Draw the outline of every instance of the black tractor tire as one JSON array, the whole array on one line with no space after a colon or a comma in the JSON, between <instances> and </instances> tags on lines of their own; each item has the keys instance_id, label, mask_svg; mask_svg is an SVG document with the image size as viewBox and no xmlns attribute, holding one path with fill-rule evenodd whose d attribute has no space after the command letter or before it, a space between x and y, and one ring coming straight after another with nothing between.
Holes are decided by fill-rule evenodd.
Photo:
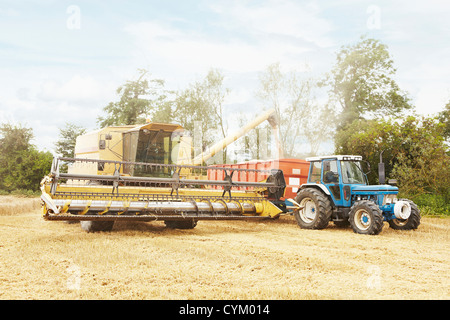
<instances>
[{"instance_id":1,"label":"black tractor tire","mask_svg":"<svg viewBox=\"0 0 450 320\"><path fill-rule=\"evenodd\" d=\"M184 220L174 220L176 221L169 220L165 220L164 222L166 226L167 227L173 229L194 229L197 224L197 220L193 219L186 219Z\"/></svg>"},{"instance_id":2,"label":"black tractor tire","mask_svg":"<svg viewBox=\"0 0 450 320\"><path fill-rule=\"evenodd\" d=\"M305 188L300 191L295 198L295 201L305 208L295 212L294 215L299 226L305 229L323 229L327 227L331 217L332 211L332 206L330 201L324 193L314 188Z\"/></svg>"},{"instance_id":3,"label":"black tractor tire","mask_svg":"<svg viewBox=\"0 0 450 320\"><path fill-rule=\"evenodd\" d=\"M417 229L420 224L421 217L420 212L420 211L417 206L413 201L406 199L400 199L400 200L409 202L409 203L411 207L411 213L409 218L407 219L396 219L390 220L388 221L389 225L392 229L399 230L410 230Z\"/></svg>"},{"instance_id":4,"label":"black tractor tire","mask_svg":"<svg viewBox=\"0 0 450 320\"><path fill-rule=\"evenodd\" d=\"M349 220L354 232L361 234L375 235L379 234L382 230L383 226L383 217L382 212L379 208L378 205L371 201L367 200L363 200L361 201L355 202L350 211L349 216Z\"/></svg>"},{"instance_id":5,"label":"black tractor tire","mask_svg":"<svg viewBox=\"0 0 450 320\"><path fill-rule=\"evenodd\" d=\"M89 232L93 232L106 231L108 232L112 230L114 223L114 221L80 221L81 228L85 231Z\"/></svg>"}]
</instances>

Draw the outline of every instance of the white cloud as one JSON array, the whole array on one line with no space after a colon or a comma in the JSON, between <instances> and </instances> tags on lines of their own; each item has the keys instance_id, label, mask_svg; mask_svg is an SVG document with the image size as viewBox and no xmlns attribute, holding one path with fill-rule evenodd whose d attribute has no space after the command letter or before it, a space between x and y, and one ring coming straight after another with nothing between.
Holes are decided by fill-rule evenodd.
<instances>
[{"instance_id":1,"label":"white cloud","mask_svg":"<svg viewBox=\"0 0 450 320\"><path fill-rule=\"evenodd\" d=\"M228 25L232 28L245 31L256 36L265 36L269 35L284 36L294 39L306 41L320 47L327 47L333 45L334 41L328 36L333 27L332 22L319 17L320 9L318 5L314 2L275 1L270 0L256 6L252 6L242 1L226 1L221 4L212 5L211 8L223 15L223 25Z\"/></svg>"},{"instance_id":2,"label":"white cloud","mask_svg":"<svg viewBox=\"0 0 450 320\"><path fill-rule=\"evenodd\" d=\"M33 142L40 149L52 150L55 142L58 138L59 128L63 128L66 122L74 123L92 130L96 125L96 120L102 109L108 102L114 99L116 84L111 80L105 80L98 76L89 76L77 74L67 78L67 74L61 75L50 73L42 76L42 72L28 70L26 74L26 81L18 81L17 83L9 84L3 80L4 88L10 88L9 92L4 90L0 104L0 123L9 122L33 128L33 132L36 137Z\"/></svg>"},{"instance_id":3,"label":"white cloud","mask_svg":"<svg viewBox=\"0 0 450 320\"><path fill-rule=\"evenodd\" d=\"M9 110L3 110L0 109L0 124L7 123L16 123L16 120L14 115L10 108Z\"/></svg>"},{"instance_id":4,"label":"white cloud","mask_svg":"<svg viewBox=\"0 0 450 320\"><path fill-rule=\"evenodd\" d=\"M397 75L399 79L398 83L401 88L407 91L412 99L418 113L425 115L432 115L443 110L444 106L450 99L450 62L447 58L450 54L450 48L443 48L439 46L432 48L417 47L413 56L410 50L399 47L396 48L395 62L398 66Z\"/></svg>"},{"instance_id":5,"label":"white cloud","mask_svg":"<svg viewBox=\"0 0 450 320\"><path fill-rule=\"evenodd\" d=\"M446 103L450 101L450 84L442 82L437 82L426 84L421 86L415 97L415 102L417 110L420 114L429 115L434 115L439 112L443 111Z\"/></svg>"},{"instance_id":6,"label":"white cloud","mask_svg":"<svg viewBox=\"0 0 450 320\"><path fill-rule=\"evenodd\" d=\"M267 1L255 7L239 1L216 3L208 7L212 12L212 21L201 21L209 26L200 29L176 20L152 20L128 24L124 30L131 35L135 46L133 50L135 59L146 65L157 74L167 75L170 80L170 75L176 73L178 79L199 74L203 74L212 67L219 68L227 73L238 73L257 72L262 70L268 65L275 62L281 62L283 66L292 67L299 63L303 54L311 51L318 47L327 47L334 43L328 35L333 25L328 21L319 17L320 11L316 4L308 4L302 5L295 2Z\"/></svg>"},{"instance_id":7,"label":"white cloud","mask_svg":"<svg viewBox=\"0 0 450 320\"><path fill-rule=\"evenodd\" d=\"M95 103L103 100L107 97L111 97L112 93L114 92L114 88L107 84L102 83L90 76L75 75L67 81L55 80L56 79L42 81L38 95L41 100L58 101L85 102Z\"/></svg>"},{"instance_id":8,"label":"white cloud","mask_svg":"<svg viewBox=\"0 0 450 320\"><path fill-rule=\"evenodd\" d=\"M180 73L202 73L212 67L218 67L229 72L249 72L261 70L268 64L281 59L288 53L293 54L300 54L308 49L274 39L270 40L265 43L251 44L237 38L218 41L205 34L186 33L170 26L163 27L160 23L153 21L151 22L143 22L130 25L126 29L135 39L135 43L140 49L135 56L140 57L143 52L148 60Z\"/></svg>"}]
</instances>

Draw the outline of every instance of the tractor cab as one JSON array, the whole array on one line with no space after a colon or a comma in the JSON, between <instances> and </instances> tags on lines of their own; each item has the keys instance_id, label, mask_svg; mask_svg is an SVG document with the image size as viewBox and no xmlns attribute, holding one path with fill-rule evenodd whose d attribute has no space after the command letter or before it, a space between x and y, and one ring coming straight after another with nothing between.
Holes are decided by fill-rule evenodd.
<instances>
[{"instance_id":1,"label":"tractor cab","mask_svg":"<svg viewBox=\"0 0 450 320\"><path fill-rule=\"evenodd\" d=\"M380 232L383 226L383 221L388 221L391 227L398 229L416 229L420 221L420 215L416 205L411 200L397 200L398 187L389 185L369 185L366 174L362 168L362 157L353 155L335 155L309 158L305 159L310 162L310 166L307 183L300 186L295 202L299 205L299 210L295 212L296 219L301 228L320 229L326 227L329 221L333 221L338 226L351 225L356 233L375 234Z\"/></svg>"},{"instance_id":2,"label":"tractor cab","mask_svg":"<svg viewBox=\"0 0 450 320\"><path fill-rule=\"evenodd\" d=\"M350 207L355 199L352 200L352 196L356 198L364 195L370 198L375 202L379 200L383 201L381 197L388 195L393 199L398 192L398 188L390 185L383 185L369 186L366 173L362 170L362 156L344 155L339 155L335 156L324 156L305 159L310 162L310 170L308 178L308 184L312 184L316 185L324 191L332 200L335 206L340 207Z\"/></svg>"}]
</instances>

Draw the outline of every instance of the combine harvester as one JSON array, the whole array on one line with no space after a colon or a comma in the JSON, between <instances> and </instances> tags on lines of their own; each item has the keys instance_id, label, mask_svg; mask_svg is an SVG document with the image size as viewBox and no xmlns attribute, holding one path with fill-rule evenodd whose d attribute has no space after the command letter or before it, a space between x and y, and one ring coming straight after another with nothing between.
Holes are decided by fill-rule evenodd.
<instances>
[{"instance_id":1,"label":"combine harvester","mask_svg":"<svg viewBox=\"0 0 450 320\"><path fill-rule=\"evenodd\" d=\"M41 184L44 218L48 220L79 220L83 229L89 232L111 230L115 221L142 221L163 220L168 227L186 229L194 228L198 220L213 219L220 220L229 219L264 219L277 217L284 211L279 205L284 194L285 184L283 172L277 169L263 170L221 168L201 165L207 160L252 129L267 120L271 124L276 138L278 130L274 109L264 113L232 135L227 137L198 156L192 159L192 139L179 125L152 123L142 125L109 127L82 135L77 140L75 151L76 158L54 158L50 174L43 179ZM235 172L244 172L266 177L263 181L253 182L236 180ZM209 171L222 171L223 180L208 180ZM68 167L68 172L64 173L60 168L64 165Z\"/></svg>"},{"instance_id":2,"label":"combine harvester","mask_svg":"<svg viewBox=\"0 0 450 320\"><path fill-rule=\"evenodd\" d=\"M338 226L351 226L356 233L376 235L380 233L386 220L392 229L405 230L416 229L420 223L420 213L416 205L408 199L397 199L398 187L384 184L384 170L382 159L379 166L380 185L368 185L367 177L361 166L362 156L338 155L309 158L305 160L289 159L251 162L234 165L203 166L204 162L266 120L271 124L278 150L278 128L274 109L264 113L235 133L227 137L196 157L192 157L192 139L179 125L152 123L135 126L108 127L78 137L75 150L76 158L54 158L51 173L41 181L43 216L48 220L79 220L83 229L89 232L111 230L115 221L145 221L162 220L170 228L190 229L195 227L198 220L269 219L277 218L283 213L293 214L301 228L312 229L323 229L332 221ZM66 174L60 169L63 164L69 169Z\"/></svg>"}]
</instances>

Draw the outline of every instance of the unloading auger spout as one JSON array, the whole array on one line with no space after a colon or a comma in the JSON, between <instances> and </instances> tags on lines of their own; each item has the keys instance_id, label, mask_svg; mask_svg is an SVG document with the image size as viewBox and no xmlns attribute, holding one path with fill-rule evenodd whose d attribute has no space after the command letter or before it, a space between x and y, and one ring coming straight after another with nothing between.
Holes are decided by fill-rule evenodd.
<instances>
[{"instance_id":1,"label":"unloading auger spout","mask_svg":"<svg viewBox=\"0 0 450 320\"><path fill-rule=\"evenodd\" d=\"M41 187L44 218L48 220L70 220L89 221L98 230L100 225L112 226L113 222L119 220L145 221L164 220L170 226L183 228L194 227L198 220L213 219L234 219L275 218L283 211L275 204L284 194L285 182L282 170L264 170L238 169L168 164L160 164L72 158L55 158L52 165L51 173L42 180ZM207 177L207 170L225 170L224 180L188 179L180 178L180 170L196 171L198 176ZM260 182L238 181L241 173L250 174L265 174L268 178ZM104 168L110 166L105 172L114 172L113 176L95 174L100 166ZM133 167L134 177L123 173L124 167ZM71 167L70 173L64 173L60 168Z\"/></svg>"}]
</instances>

